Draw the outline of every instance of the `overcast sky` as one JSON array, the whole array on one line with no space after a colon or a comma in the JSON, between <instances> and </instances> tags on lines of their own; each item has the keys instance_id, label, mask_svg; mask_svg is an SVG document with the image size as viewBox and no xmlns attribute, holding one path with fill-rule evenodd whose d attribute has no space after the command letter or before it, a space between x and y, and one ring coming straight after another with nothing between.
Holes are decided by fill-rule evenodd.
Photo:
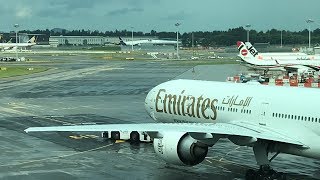
<instances>
[{"instance_id":1,"label":"overcast sky","mask_svg":"<svg viewBox=\"0 0 320 180\"><path fill-rule=\"evenodd\" d=\"M39 29L65 28L69 30L76 29L85 29L107 31L105 30L128 29L133 26L135 31L149 32L153 29L157 31L176 31L174 24L178 22L182 23L179 28L181 32L202 31L225 30L232 28L252 24L252 29L261 30L267 30L273 28L297 31L305 29L308 27L306 20L310 18L317 21L311 25L314 28L320 28L320 0L231 0L128 0L29 0L11 0L9 1L1 0L0 13L0 31L9 31L14 29L13 24L18 23L21 29L28 29L32 30Z\"/></svg>"}]
</instances>

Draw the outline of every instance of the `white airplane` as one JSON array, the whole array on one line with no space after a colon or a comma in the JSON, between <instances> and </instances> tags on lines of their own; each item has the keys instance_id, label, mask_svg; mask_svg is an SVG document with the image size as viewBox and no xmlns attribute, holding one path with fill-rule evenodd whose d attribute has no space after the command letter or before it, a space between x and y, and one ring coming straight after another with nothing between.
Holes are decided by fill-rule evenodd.
<instances>
[{"instance_id":1,"label":"white airplane","mask_svg":"<svg viewBox=\"0 0 320 180\"><path fill-rule=\"evenodd\" d=\"M304 53L298 52L291 52L269 53L259 53L253 46L250 42L245 42L246 47L250 50L251 49L253 49L256 53L256 57L260 60L320 60L320 56L316 55L308 55Z\"/></svg>"},{"instance_id":2,"label":"white airplane","mask_svg":"<svg viewBox=\"0 0 320 180\"><path fill-rule=\"evenodd\" d=\"M239 41L238 40L237 45L239 51L239 55L238 55L249 67L257 69L270 70L283 70L281 71L292 70L303 71L312 70L319 71L320 69L320 61L304 60L259 60L257 57L258 53L254 47L247 48L245 44L243 42Z\"/></svg>"},{"instance_id":3,"label":"white airplane","mask_svg":"<svg viewBox=\"0 0 320 180\"><path fill-rule=\"evenodd\" d=\"M119 37L120 43L120 45L131 46L135 46L139 45L140 46L141 44L145 44L162 45L176 45L177 43L177 41L163 40L156 40L148 39L144 40L128 41L123 41L121 37Z\"/></svg>"},{"instance_id":4,"label":"white airplane","mask_svg":"<svg viewBox=\"0 0 320 180\"><path fill-rule=\"evenodd\" d=\"M147 112L156 123L128 124L84 125L43 127L29 127L24 131L28 133L33 132L62 131L81 132L139 131L147 132L154 140L154 147L156 154L167 162L172 164L192 166L201 163L207 155L209 147L214 146L221 139L228 139L236 145L253 147L255 158L260 168L258 171L248 170L246 174L246 180L261 177L267 179L286 179L285 174L271 170L270 163L279 153L283 153L312 158L320 159L320 113L316 107L320 99L320 91L316 89L267 86L252 84L233 83L193 80L173 80L161 84L153 88L145 98L145 107ZM270 153L275 153L273 157L269 159Z\"/></svg>"},{"instance_id":5,"label":"white airplane","mask_svg":"<svg viewBox=\"0 0 320 180\"><path fill-rule=\"evenodd\" d=\"M16 47L20 48L25 47L23 48L30 47L36 45L35 40L36 40L34 35L32 38L27 41L29 42L23 43L0 43L0 49L8 50Z\"/></svg>"}]
</instances>

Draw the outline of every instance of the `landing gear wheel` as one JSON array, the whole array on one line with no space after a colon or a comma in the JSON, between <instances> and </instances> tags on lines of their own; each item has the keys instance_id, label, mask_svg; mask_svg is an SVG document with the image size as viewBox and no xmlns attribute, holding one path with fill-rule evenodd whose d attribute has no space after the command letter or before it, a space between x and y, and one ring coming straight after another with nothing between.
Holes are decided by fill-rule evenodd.
<instances>
[{"instance_id":1,"label":"landing gear wheel","mask_svg":"<svg viewBox=\"0 0 320 180\"><path fill-rule=\"evenodd\" d=\"M246 174L245 179L248 180L286 180L286 176L285 174L281 172L277 172L271 168L270 169L269 165L264 165L259 167L261 168L257 171L255 171L251 169L246 172Z\"/></svg>"},{"instance_id":2,"label":"landing gear wheel","mask_svg":"<svg viewBox=\"0 0 320 180\"><path fill-rule=\"evenodd\" d=\"M245 180L255 180L256 178L256 174L257 174L253 169L249 169L249 171L248 169L245 176Z\"/></svg>"},{"instance_id":3,"label":"landing gear wheel","mask_svg":"<svg viewBox=\"0 0 320 180\"><path fill-rule=\"evenodd\" d=\"M112 131L111 134L111 139L114 140L120 140L120 132L118 131Z\"/></svg>"},{"instance_id":4,"label":"landing gear wheel","mask_svg":"<svg viewBox=\"0 0 320 180\"><path fill-rule=\"evenodd\" d=\"M140 134L136 131L132 131L130 134L130 142L133 143L139 143L140 141Z\"/></svg>"},{"instance_id":5,"label":"landing gear wheel","mask_svg":"<svg viewBox=\"0 0 320 180\"><path fill-rule=\"evenodd\" d=\"M253 149L255 157L256 160L258 165L260 166L259 170L255 172L254 178L253 179L251 175L253 174L251 170L249 170L246 174L246 178L254 180L286 180L286 176L284 173L278 172L277 172L270 167L270 163L273 159L277 157L277 155L281 152L277 151L274 155L269 161L268 155L270 151L270 149L274 144L271 142L260 140L254 144Z\"/></svg>"},{"instance_id":6,"label":"landing gear wheel","mask_svg":"<svg viewBox=\"0 0 320 180\"><path fill-rule=\"evenodd\" d=\"M108 139L109 137L108 136L108 132L102 132L102 134L101 135L103 139Z\"/></svg>"},{"instance_id":7,"label":"landing gear wheel","mask_svg":"<svg viewBox=\"0 0 320 180\"><path fill-rule=\"evenodd\" d=\"M278 176L277 179L280 180L286 180L287 178L286 179L286 174L281 172L279 172L277 176Z\"/></svg>"}]
</instances>

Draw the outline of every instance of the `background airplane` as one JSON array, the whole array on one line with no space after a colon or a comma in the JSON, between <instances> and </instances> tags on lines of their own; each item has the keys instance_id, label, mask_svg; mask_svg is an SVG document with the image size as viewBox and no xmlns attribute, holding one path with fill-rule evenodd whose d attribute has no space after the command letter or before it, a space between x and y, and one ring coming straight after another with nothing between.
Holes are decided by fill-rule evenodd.
<instances>
[{"instance_id":1,"label":"background airplane","mask_svg":"<svg viewBox=\"0 0 320 180\"><path fill-rule=\"evenodd\" d=\"M304 53L298 52L289 52L273 53L259 53L253 46L250 42L245 42L245 44L248 50L249 50L253 49L256 53L256 57L261 60L320 60L320 56L316 55L308 55Z\"/></svg>"},{"instance_id":2,"label":"background airplane","mask_svg":"<svg viewBox=\"0 0 320 180\"><path fill-rule=\"evenodd\" d=\"M257 57L258 53L255 48L254 49L251 45L251 48L247 48L247 47L243 42L239 41L238 40L237 45L239 52L239 56L245 64L246 65L250 67L255 69L270 70L285 71L288 69L303 72L310 70L319 71L320 69L320 61L304 60L259 60Z\"/></svg>"},{"instance_id":3,"label":"background airplane","mask_svg":"<svg viewBox=\"0 0 320 180\"><path fill-rule=\"evenodd\" d=\"M128 46L133 46L131 45L135 46L139 45L140 46L141 44L145 44L162 45L176 45L177 43L177 41L163 40L156 40L148 39L144 40L128 41L122 41L124 40L120 37L119 36L120 43L118 44Z\"/></svg>"},{"instance_id":4,"label":"background airplane","mask_svg":"<svg viewBox=\"0 0 320 180\"><path fill-rule=\"evenodd\" d=\"M30 47L36 45L35 41L36 39L34 35L32 38L27 41L29 42L23 43L10 43L12 42L6 43L0 43L0 49L9 50L15 48L15 47L20 48L25 48Z\"/></svg>"}]
</instances>

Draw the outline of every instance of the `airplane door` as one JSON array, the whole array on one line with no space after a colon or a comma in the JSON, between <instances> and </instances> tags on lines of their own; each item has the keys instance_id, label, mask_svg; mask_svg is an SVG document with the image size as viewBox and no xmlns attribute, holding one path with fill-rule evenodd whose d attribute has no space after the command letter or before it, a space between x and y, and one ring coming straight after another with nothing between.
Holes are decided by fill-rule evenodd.
<instances>
[{"instance_id":1,"label":"airplane door","mask_svg":"<svg viewBox=\"0 0 320 180\"><path fill-rule=\"evenodd\" d=\"M269 103L265 102L262 102L261 105L261 109L260 114L258 120L259 118L259 125L263 126L267 126L267 120L269 109Z\"/></svg>"}]
</instances>

